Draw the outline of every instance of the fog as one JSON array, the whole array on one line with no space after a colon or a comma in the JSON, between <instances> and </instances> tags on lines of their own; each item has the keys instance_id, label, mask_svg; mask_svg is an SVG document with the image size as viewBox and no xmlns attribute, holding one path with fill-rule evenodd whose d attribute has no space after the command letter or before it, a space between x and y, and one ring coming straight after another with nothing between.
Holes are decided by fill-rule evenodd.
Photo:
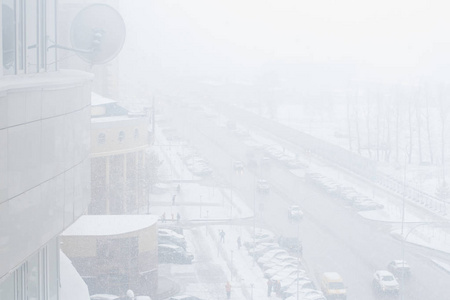
<instances>
[{"instance_id":1,"label":"fog","mask_svg":"<svg viewBox=\"0 0 450 300\"><path fill-rule=\"evenodd\" d=\"M274 73L282 80L287 76L286 69L291 72L300 72L304 69L324 71L337 65L346 76L343 86L355 80L395 83L436 82L446 81L449 44L446 34L448 22L442 1L387 1L368 3L357 1L283 1L279 3L271 1L134 1L133 4L122 5L122 12L127 24L127 42L120 57L122 74L129 74L138 61L141 67L137 74L139 78L151 78L149 88L151 93L165 85L182 80L212 80L220 82L238 82L255 83L262 73ZM340 74L333 74L329 81L342 80ZM290 85L301 85L292 74ZM321 81L321 76L317 76L317 84ZM133 84L127 81L126 86Z\"/></svg>"},{"instance_id":2,"label":"fog","mask_svg":"<svg viewBox=\"0 0 450 300\"><path fill-rule=\"evenodd\" d=\"M449 146L450 48L448 6L445 1L278 0L162 0L104 1L91 7L91 1L63 0L32 1L2 0L2 72L0 76L0 300L251 300L255 299L308 300L397 299L408 300L445 299L449 293L450 271L450 155Z\"/></svg>"}]
</instances>

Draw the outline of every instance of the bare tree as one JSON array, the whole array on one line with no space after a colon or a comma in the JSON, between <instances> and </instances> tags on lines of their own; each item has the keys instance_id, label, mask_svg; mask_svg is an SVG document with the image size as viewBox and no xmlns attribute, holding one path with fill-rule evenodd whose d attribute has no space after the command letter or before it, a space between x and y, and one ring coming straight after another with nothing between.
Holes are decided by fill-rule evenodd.
<instances>
[{"instance_id":1,"label":"bare tree","mask_svg":"<svg viewBox=\"0 0 450 300\"><path fill-rule=\"evenodd\" d=\"M413 137L413 132L412 113L412 105L410 101L408 103L408 116L409 134L409 145L407 154L408 156L408 163L411 163L412 159Z\"/></svg>"},{"instance_id":2,"label":"bare tree","mask_svg":"<svg viewBox=\"0 0 450 300\"><path fill-rule=\"evenodd\" d=\"M421 163L423 162L422 151L422 144L421 127L422 129L420 102L420 87L419 87L417 92L414 97L415 99L415 110L416 114L417 130L418 145L419 157L419 163Z\"/></svg>"},{"instance_id":3,"label":"bare tree","mask_svg":"<svg viewBox=\"0 0 450 300\"><path fill-rule=\"evenodd\" d=\"M425 96L426 113L425 117L426 121L426 125L428 140L428 144L430 160L430 162L432 165L434 161L433 156L433 150L431 137L430 122L429 102L429 98L428 89L425 89L425 93L424 98Z\"/></svg>"},{"instance_id":4,"label":"bare tree","mask_svg":"<svg viewBox=\"0 0 450 300\"><path fill-rule=\"evenodd\" d=\"M371 137L370 130L370 92L368 92L367 97L367 105L366 118L367 136L367 150L370 158L372 158L371 146L370 137Z\"/></svg>"}]
</instances>

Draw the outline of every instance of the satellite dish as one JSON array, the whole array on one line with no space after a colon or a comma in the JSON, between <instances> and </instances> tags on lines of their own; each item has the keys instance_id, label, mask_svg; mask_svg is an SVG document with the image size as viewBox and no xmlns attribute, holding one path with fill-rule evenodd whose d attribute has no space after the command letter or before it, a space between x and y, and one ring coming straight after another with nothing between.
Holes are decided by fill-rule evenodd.
<instances>
[{"instance_id":1,"label":"satellite dish","mask_svg":"<svg viewBox=\"0 0 450 300\"><path fill-rule=\"evenodd\" d=\"M103 64L115 58L122 49L125 39L126 33L124 21L119 13L115 9L108 5L104 4L93 4L81 10L74 19L71 26L70 38L73 49L78 56L83 60L91 64Z\"/></svg>"}]
</instances>

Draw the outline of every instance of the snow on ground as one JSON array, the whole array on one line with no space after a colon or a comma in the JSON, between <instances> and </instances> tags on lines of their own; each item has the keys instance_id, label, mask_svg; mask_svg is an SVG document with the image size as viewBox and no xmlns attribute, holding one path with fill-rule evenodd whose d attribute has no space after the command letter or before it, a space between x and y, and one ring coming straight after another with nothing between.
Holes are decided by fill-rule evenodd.
<instances>
[{"instance_id":1,"label":"snow on ground","mask_svg":"<svg viewBox=\"0 0 450 300\"><path fill-rule=\"evenodd\" d=\"M225 273L232 286L232 299L252 299L266 298L266 281L258 266L248 254L244 246L237 248L237 237L241 237L243 243L250 238L251 228L227 224L227 220L245 219L253 217L253 212L237 195L230 193L229 189L212 185L202 185L198 177L193 176L187 169L180 157L179 153L185 145L181 144L160 147L160 158L166 162L163 166L163 171L168 181L179 182L181 188L179 193L173 188L162 194L151 194L150 199L150 213L160 216L165 213L167 222L176 223L176 216L178 212L181 217L180 223L195 222L203 222L195 237L189 229L185 233L188 239L198 238L207 241L207 246L202 247L200 251L207 251L214 253L212 262L218 265ZM388 199L396 196L383 194L375 195L374 189L367 185L363 185L338 170L328 167L310 158L300 158L308 161L309 171L313 170L322 172L336 179L343 184L354 187L364 193L375 197L377 201L385 205L385 209L362 212L358 212L362 217L376 221L396 223L401 222L402 208L402 202L397 199ZM431 224L420 226L416 225L431 218L420 209L408 206L405 216L405 224L404 234L408 242L418 244L450 253L450 235L445 231ZM211 299L225 299L225 281L219 284L212 290L203 283L190 283L183 287L183 293ZM254 142L249 142L256 145L267 144L267 139L253 136ZM442 261L433 260L435 263L446 269L450 270L450 266ZM226 234L224 242L220 241L218 234L219 230L224 230ZM292 170L294 174L301 177L305 175L305 170ZM399 237L400 233L397 229L391 232ZM160 140L161 145L168 145L166 140ZM186 272L186 268L180 267L179 272ZM178 267L174 267L170 270L176 273ZM176 195L174 204L172 202L172 195ZM226 222L218 226L217 221Z\"/></svg>"}]
</instances>

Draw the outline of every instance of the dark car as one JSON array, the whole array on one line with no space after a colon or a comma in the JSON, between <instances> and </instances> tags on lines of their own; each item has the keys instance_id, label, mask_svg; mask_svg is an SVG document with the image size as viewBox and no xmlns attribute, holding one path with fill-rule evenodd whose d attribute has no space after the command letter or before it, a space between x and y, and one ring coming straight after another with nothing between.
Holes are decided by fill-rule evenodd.
<instances>
[{"instance_id":1,"label":"dark car","mask_svg":"<svg viewBox=\"0 0 450 300\"><path fill-rule=\"evenodd\" d=\"M186 241L183 235L177 233L171 230L167 229L159 229L158 232L158 243L161 244L170 244L179 246L185 249L186 249Z\"/></svg>"},{"instance_id":2,"label":"dark car","mask_svg":"<svg viewBox=\"0 0 450 300\"><path fill-rule=\"evenodd\" d=\"M179 246L168 244L159 244L158 247L158 261L161 263L168 263L187 264L191 264L194 257L192 253L188 252L183 248Z\"/></svg>"},{"instance_id":3,"label":"dark car","mask_svg":"<svg viewBox=\"0 0 450 300\"><path fill-rule=\"evenodd\" d=\"M408 263L402 260L392 260L388 265L388 270L392 273L398 278L401 279L403 275L406 279L407 278L410 276L410 267Z\"/></svg>"},{"instance_id":4,"label":"dark car","mask_svg":"<svg viewBox=\"0 0 450 300\"><path fill-rule=\"evenodd\" d=\"M234 170L239 173L242 173L244 169L244 165L242 161L234 161L233 166Z\"/></svg>"}]
</instances>

